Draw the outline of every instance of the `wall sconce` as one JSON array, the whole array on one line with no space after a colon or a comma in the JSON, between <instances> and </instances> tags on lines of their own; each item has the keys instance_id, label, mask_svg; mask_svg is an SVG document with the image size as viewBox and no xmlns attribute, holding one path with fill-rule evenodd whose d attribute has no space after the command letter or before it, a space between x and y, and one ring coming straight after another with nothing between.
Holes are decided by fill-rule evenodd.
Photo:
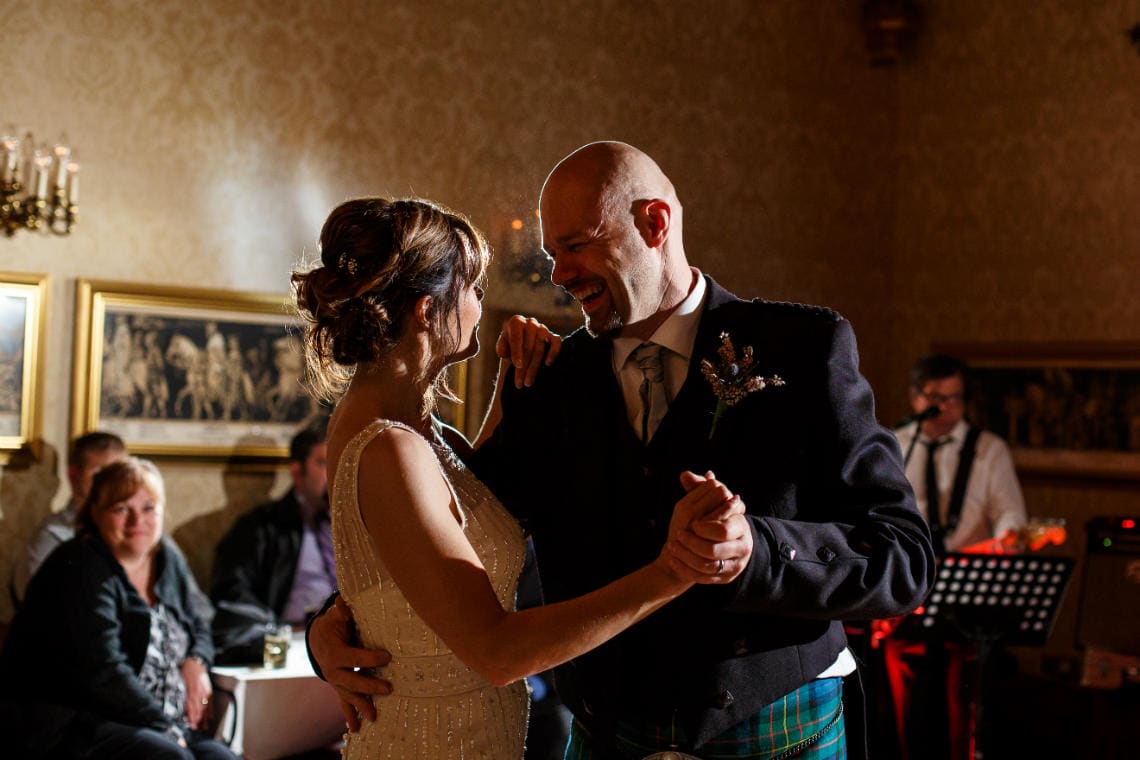
<instances>
[{"instance_id":1,"label":"wall sconce","mask_svg":"<svg viewBox=\"0 0 1140 760\"><path fill-rule=\"evenodd\" d=\"M533 228L529 229L527 224L520 218L513 218L509 224L502 241L510 274L515 281L535 287L540 287L549 283L549 276L552 269L550 260L538 247L535 242Z\"/></svg>"},{"instance_id":2,"label":"wall sconce","mask_svg":"<svg viewBox=\"0 0 1140 760\"><path fill-rule=\"evenodd\" d=\"M560 306L572 304L572 298L562 289L552 285L550 278L553 268L553 261L541 248L538 242L538 210L534 210L534 222L528 223L521 218L512 219L503 235L501 247L508 275L514 282L521 283L536 289L550 289L556 292L555 303Z\"/></svg>"},{"instance_id":3,"label":"wall sconce","mask_svg":"<svg viewBox=\"0 0 1140 760\"><path fill-rule=\"evenodd\" d=\"M0 138L0 201L0 227L9 238L21 229L64 235L68 235L77 222L78 180L79 165L64 136L52 147L43 142L37 146L30 131L21 139L13 126L7 126Z\"/></svg>"},{"instance_id":4,"label":"wall sconce","mask_svg":"<svg viewBox=\"0 0 1140 760\"><path fill-rule=\"evenodd\" d=\"M873 66L889 66L899 62L912 43L920 21L921 13L914 0L863 0L862 24L866 40L866 46Z\"/></svg>"}]
</instances>

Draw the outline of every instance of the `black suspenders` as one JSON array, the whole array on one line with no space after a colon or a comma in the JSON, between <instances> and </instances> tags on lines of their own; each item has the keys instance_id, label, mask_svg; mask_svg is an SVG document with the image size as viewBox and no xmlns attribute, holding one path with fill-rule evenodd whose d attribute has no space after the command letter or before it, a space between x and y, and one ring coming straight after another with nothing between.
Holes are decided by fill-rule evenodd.
<instances>
[{"instance_id":1,"label":"black suspenders","mask_svg":"<svg viewBox=\"0 0 1140 760\"><path fill-rule=\"evenodd\" d=\"M968 432L959 455L959 460L948 508L945 531L948 535L956 529L964 502L967 484L976 452L977 442L981 433L981 428L971 427Z\"/></svg>"}]
</instances>

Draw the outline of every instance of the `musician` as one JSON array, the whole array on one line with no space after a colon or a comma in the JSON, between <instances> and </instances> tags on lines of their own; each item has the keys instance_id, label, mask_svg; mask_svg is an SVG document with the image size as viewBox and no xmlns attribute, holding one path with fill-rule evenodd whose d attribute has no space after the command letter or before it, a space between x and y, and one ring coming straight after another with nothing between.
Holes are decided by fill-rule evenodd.
<instances>
[{"instance_id":1,"label":"musician","mask_svg":"<svg viewBox=\"0 0 1140 760\"><path fill-rule=\"evenodd\" d=\"M932 355L919 359L911 369L909 397L916 421L902 425L895 432L903 452L910 452L905 473L915 492L919 509L930 525L936 555L964 551L991 551L1001 551L1001 545L1027 524L1026 509L1008 445L996 435L973 426L964 418L969 371L963 362L947 355ZM905 629L882 641L902 760L932 759L965 760L970 754L972 679L972 651L966 643L949 641L940 647L906 639Z\"/></svg>"},{"instance_id":2,"label":"musician","mask_svg":"<svg viewBox=\"0 0 1140 760\"><path fill-rule=\"evenodd\" d=\"M909 451L917 431L918 439L906 467L906 475L915 491L919 509L930 525L937 553L960 551L989 539L999 539L1024 527L1027 521L1025 505L1008 445L998 436L970 425L964 418L968 371L963 361L945 355L933 355L917 360L910 373L910 402L916 417L936 406L939 414L918 424L906 424L895 431L903 451Z\"/></svg>"}]
</instances>

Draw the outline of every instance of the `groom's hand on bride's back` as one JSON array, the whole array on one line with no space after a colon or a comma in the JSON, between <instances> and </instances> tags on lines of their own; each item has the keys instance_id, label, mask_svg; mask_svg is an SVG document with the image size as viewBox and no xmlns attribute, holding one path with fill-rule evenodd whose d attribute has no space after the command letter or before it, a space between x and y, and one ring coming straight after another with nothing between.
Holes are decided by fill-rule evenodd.
<instances>
[{"instance_id":1,"label":"groom's hand on bride's back","mask_svg":"<svg viewBox=\"0 0 1140 760\"><path fill-rule=\"evenodd\" d=\"M314 618L308 628L306 639L310 657L319 668L318 673L337 690L349 732L359 731L362 721L372 721L377 718L372 695L383 696L391 693L391 684L373 673L372 669L386 666L392 658L387 651L366 649L355 645L354 626L350 610L342 597L337 596L335 604Z\"/></svg>"}]
</instances>

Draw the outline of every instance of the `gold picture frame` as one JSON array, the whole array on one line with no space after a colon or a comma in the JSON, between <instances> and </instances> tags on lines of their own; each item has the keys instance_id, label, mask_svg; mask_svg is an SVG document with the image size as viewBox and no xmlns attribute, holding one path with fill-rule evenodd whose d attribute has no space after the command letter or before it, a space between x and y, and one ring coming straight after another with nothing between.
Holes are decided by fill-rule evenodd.
<instances>
[{"instance_id":1,"label":"gold picture frame","mask_svg":"<svg viewBox=\"0 0 1140 760\"><path fill-rule=\"evenodd\" d=\"M77 283L75 353L71 429L73 436L97 429L118 433L133 453L147 456L216 459L275 459L287 456L289 441L298 429L319 419L326 412L301 383L304 369L298 318L288 310L286 295L199 289L80 279Z\"/></svg>"},{"instance_id":2,"label":"gold picture frame","mask_svg":"<svg viewBox=\"0 0 1140 760\"><path fill-rule=\"evenodd\" d=\"M1140 480L1140 342L1046 342L1040 343L945 343L934 346L935 351L964 359L972 370L968 412L971 420L1005 438L1011 447L1017 471L1041 475L1126 480Z\"/></svg>"},{"instance_id":3,"label":"gold picture frame","mask_svg":"<svg viewBox=\"0 0 1140 760\"><path fill-rule=\"evenodd\" d=\"M435 414L441 421L457 430L465 436L469 435L466 404L468 389L468 369L469 359L450 366L446 370L447 383L453 394L460 400L458 404L442 398L439 402Z\"/></svg>"},{"instance_id":4,"label":"gold picture frame","mask_svg":"<svg viewBox=\"0 0 1140 760\"><path fill-rule=\"evenodd\" d=\"M12 454L27 447L37 456L42 422L43 366L42 358L46 325L46 306L49 277L43 274L0 272L0 464L7 464Z\"/></svg>"}]
</instances>

